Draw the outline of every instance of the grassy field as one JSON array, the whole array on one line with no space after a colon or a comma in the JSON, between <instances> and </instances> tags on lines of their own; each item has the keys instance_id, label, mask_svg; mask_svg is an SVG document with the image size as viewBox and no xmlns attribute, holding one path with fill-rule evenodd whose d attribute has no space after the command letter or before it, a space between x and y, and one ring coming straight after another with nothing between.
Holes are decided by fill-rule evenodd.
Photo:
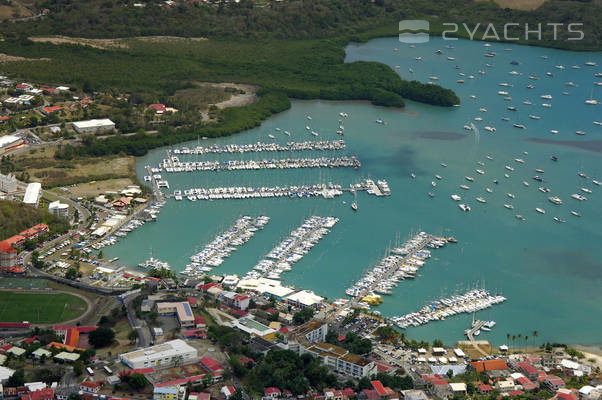
<instances>
[{"instance_id":1,"label":"grassy field","mask_svg":"<svg viewBox=\"0 0 602 400\"><path fill-rule=\"evenodd\" d=\"M51 187L83 182L89 182L95 180L99 181L107 179L131 178L135 176L135 168L134 157L125 156L123 157L117 156L97 157L84 160L58 160L54 158L56 147L49 147L17 155L13 160L18 170L29 171L31 181L40 181L44 187Z\"/></svg>"},{"instance_id":2,"label":"grassy field","mask_svg":"<svg viewBox=\"0 0 602 400\"><path fill-rule=\"evenodd\" d=\"M28 321L32 323L53 323L70 320L79 316L86 311L86 303L81 299L69 294L59 293L55 294L47 293L21 293L6 291L0 292L0 321L9 322L15 322Z\"/></svg>"},{"instance_id":3,"label":"grassy field","mask_svg":"<svg viewBox=\"0 0 602 400\"><path fill-rule=\"evenodd\" d=\"M4 277L0 279L0 288L9 289L43 289L48 287L48 281L44 279L36 279L18 278L14 278Z\"/></svg>"}]
</instances>

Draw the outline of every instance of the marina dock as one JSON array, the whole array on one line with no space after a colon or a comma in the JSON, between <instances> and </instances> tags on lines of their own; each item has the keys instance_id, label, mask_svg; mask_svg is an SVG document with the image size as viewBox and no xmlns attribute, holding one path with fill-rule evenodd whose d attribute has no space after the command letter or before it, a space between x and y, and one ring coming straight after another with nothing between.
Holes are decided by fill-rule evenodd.
<instances>
[{"instance_id":1,"label":"marina dock","mask_svg":"<svg viewBox=\"0 0 602 400\"><path fill-rule=\"evenodd\" d=\"M428 246L438 248L444 246L448 241L423 232L420 232L402 245L387 252L387 255L381 260L379 264L366 274L357 282L353 286L346 290L346 294L355 298L350 302L352 307L360 302L371 305L378 305L382 300L376 293L391 294L391 289L401 280L414 278L417 271L424 264L424 260L430 257L430 251L424 249Z\"/></svg>"},{"instance_id":2,"label":"marina dock","mask_svg":"<svg viewBox=\"0 0 602 400\"><path fill-rule=\"evenodd\" d=\"M191 261L181 273L184 275L192 276L201 275L210 272L212 268L221 265L226 257L232 252L236 250L236 246L241 246L246 243L254 236L255 232L262 229L269 222L270 218L266 216L260 216L255 218L248 216L243 216L237 220L228 230L218 236L211 242L204 247L203 250L190 257Z\"/></svg>"},{"instance_id":3,"label":"marina dock","mask_svg":"<svg viewBox=\"0 0 602 400\"><path fill-rule=\"evenodd\" d=\"M251 160L204 161L193 161L181 162L176 155L162 161L157 170L160 172L164 171L170 173L192 172L223 171L257 170L266 169L292 169L315 168L353 168L357 170L361 167L361 162L354 156L331 157L309 158L298 158Z\"/></svg>"},{"instance_id":4,"label":"marina dock","mask_svg":"<svg viewBox=\"0 0 602 400\"><path fill-rule=\"evenodd\" d=\"M325 217L313 216L305 220L300 227L292 231L290 235L267 254L265 258L258 263L254 268L245 275L246 279L263 277L271 279L280 279L280 275L284 272L292 269L291 264L296 263L316 245L322 237L329 233L330 229L340 220L335 217Z\"/></svg>"},{"instance_id":5,"label":"marina dock","mask_svg":"<svg viewBox=\"0 0 602 400\"><path fill-rule=\"evenodd\" d=\"M153 195L155 200L159 203L163 203L164 201L164 195L160 188L162 187L159 184L160 181L156 178L156 174L152 174L152 169L148 164L145 168L147 171L148 175L148 179L144 179L150 181L153 189Z\"/></svg>"},{"instance_id":6,"label":"marina dock","mask_svg":"<svg viewBox=\"0 0 602 400\"><path fill-rule=\"evenodd\" d=\"M169 159L174 155L198 155L211 154L234 153L276 152L292 152L318 150L327 150L334 151L346 149L346 144L344 140L336 140L334 141L315 141L289 142L284 145L276 143L264 143L260 142L242 145L236 144L228 144L220 146L216 145L207 147L199 146L194 148L182 147L171 150L167 150Z\"/></svg>"},{"instance_id":7,"label":"marina dock","mask_svg":"<svg viewBox=\"0 0 602 400\"><path fill-rule=\"evenodd\" d=\"M462 295L456 295L449 298L443 298L432 302L421 309L420 311L395 317L389 319L400 328L406 328L409 326L418 326L427 324L433 321L444 320L448 317L458 314L465 313L473 313L499 303L506 301L506 298L500 295L493 296L487 291L483 289L474 289ZM476 321L472 328L464 332L472 342L478 331L487 324L482 321Z\"/></svg>"},{"instance_id":8,"label":"marina dock","mask_svg":"<svg viewBox=\"0 0 602 400\"><path fill-rule=\"evenodd\" d=\"M367 179L357 184L351 185L345 189L341 185L329 183L328 185L324 184L276 187L241 187L194 188L184 190L182 195L182 190L176 190L173 195L178 201L186 197L189 201L206 200L239 199L262 198L276 198L280 197L299 198L322 197L327 199L331 199L340 196L345 192L349 192L354 193L358 191L365 191L369 194L377 196L389 196L391 192L386 181L382 180L375 182L370 179Z\"/></svg>"}]
</instances>

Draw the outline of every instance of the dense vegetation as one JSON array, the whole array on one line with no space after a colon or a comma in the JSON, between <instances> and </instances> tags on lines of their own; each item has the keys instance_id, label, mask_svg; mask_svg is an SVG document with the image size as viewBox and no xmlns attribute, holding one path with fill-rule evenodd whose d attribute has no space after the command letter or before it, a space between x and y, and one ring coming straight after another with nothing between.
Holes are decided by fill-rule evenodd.
<instances>
[{"instance_id":1,"label":"dense vegetation","mask_svg":"<svg viewBox=\"0 0 602 400\"><path fill-rule=\"evenodd\" d=\"M68 222L64 219L49 213L43 209L37 208L18 202L4 200L0 200L0 240L5 239L37 224L42 223L47 224L52 232L64 232L68 230L69 226Z\"/></svg>"},{"instance_id":2,"label":"dense vegetation","mask_svg":"<svg viewBox=\"0 0 602 400\"><path fill-rule=\"evenodd\" d=\"M470 0L336 0L293 1L271 2L267 8L263 2L248 0L227 3L215 1L213 6L191 2L178 2L177 6L169 8L159 7L161 0L149 0L145 8L134 8L131 2L120 0L38 0L36 5L39 10L46 8L50 10L49 16L43 19L19 24L4 23L0 29L7 37L33 34L42 35L55 34L86 37L124 37L158 35L169 35L186 37L245 38L257 39L274 38L300 39L351 36L365 37L367 31L372 35L396 35L398 31L397 21L408 19L428 19L435 31L442 22L464 22L470 25L494 23L500 33L504 23L511 22L519 24L541 22L582 22L586 39L580 42L551 41L552 31L544 32L545 40L540 44L558 47L599 47L601 40L602 15L598 2L571 0L550 0L534 11L523 11L502 9L493 2L477 2ZM561 39L570 36L565 30L559 34Z\"/></svg>"}]
</instances>

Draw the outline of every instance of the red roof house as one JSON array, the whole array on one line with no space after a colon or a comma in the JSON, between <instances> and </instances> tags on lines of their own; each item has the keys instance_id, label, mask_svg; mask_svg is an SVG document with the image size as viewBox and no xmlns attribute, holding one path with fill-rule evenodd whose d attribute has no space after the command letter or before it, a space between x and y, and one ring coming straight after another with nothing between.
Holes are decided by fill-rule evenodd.
<instances>
[{"instance_id":1,"label":"red roof house","mask_svg":"<svg viewBox=\"0 0 602 400\"><path fill-rule=\"evenodd\" d=\"M279 388L275 387L269 387L264 390L264 392L265 396L275 398L280 397L281 392Z\"/></svg>"},{"instance_id":2,"label":"red roof house","mask_svg":"<svg viewBox=\"0 0 602 400\"><path fill-rule=\"evenodd\" d=\"M35 391L24 394L21 396L21 400L53 400L54 398L54 390L51 388L43 388L45 389L40 389Z\"/></svg>"}]
</instances>

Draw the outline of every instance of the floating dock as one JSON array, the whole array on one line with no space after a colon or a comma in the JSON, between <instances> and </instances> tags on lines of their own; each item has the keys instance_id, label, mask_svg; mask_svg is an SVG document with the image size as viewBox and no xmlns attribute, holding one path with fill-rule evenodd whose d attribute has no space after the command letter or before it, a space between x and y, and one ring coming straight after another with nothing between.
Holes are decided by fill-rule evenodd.
<instances>
[{"instance_id":1,"label":"floating dock","mask_svg":"<svg viewBox=\"0 0 602 400\"><path fill-rule=\"evenodd\" d=\"M190 257L191 263L187 265L182 274L190 276L195 276L210 272L212 268L221 265L226 257L232 252L236 250L236 246L240 246L246 243L254 234L257 230L261 230L269 222L270 218L266 216L261 216L254 218L247 216L243 216L236 221L228 230L218 236L210 243L203 248L203 250Z\"/></svg>"},{"instance_id":2,"label":"floating dock","mask_svg":"<svg viewBox=\"0 0 602 400\"><path fill-rule=\"evenodd\" d=\"M412 313L390 318L391 321L401 328L405 328L409 326L420 326L434 321L443 320L448 317L458 314L465 313L472 313L506 301L505 297L498 295L492 296L488 291L481 289L474 289L462 295L458 295L432 302L417 312ZM472 329L465 332L472 342L472 335L485 324L478 320L479 324L474 325Z\"/></svg>"},{"instance_id":3,"label":"floating dock","mask_svg":"<svg viewBox=\"0 0 602 400\"><path fill-rule=\"evenodd\" d=\"M292 231L290 235L267 254L265 258L258 263L254 268L245 275L246 279L263 277L271 279L280 279L280 275L284 272L292 269L291 264L298 262L306 254L317 244L322 237L329 233L331 228L340 220L335 217L328 217L312 216L305 221L300 227Z\"/></svg>"},{"instance_id":4,"label":"floating dock","mask_svg":"<svg viewBox=\"0 0 602 400\"><path fill-rule=\"evenodd\" d=\"M353 168L357 170L361 167L361 162L354 156L332 157L306 158L268 159L260 160L239 160L217 161L189 161L183 162L179 161L178 157L174 156L164 160L159 165L158 171L165 171L169 173L219 171L261 170L262 169L292 169L315 168Z\"/></svg>"},{"instance_id":5,"label":"floating dock","mask_svg":"<svg viewBox=\"0 0 602 400\"><path fill-rule=\"evenodd\" d=\"M438 248L443 246L447 243L447 239L434 236L424 232L420 232L402 245L387 252L388 254L381 260L379 264L367 273L357 282L346 291L347 295L354 297L353 303L362 302L371 305L378 305L382 300L379 296L373 293L391 294L393 287L397 286L398 282L405 279L413 279L420 267L424 266L424 260L431 257L430 251L425 249L425 247Z\"/></svg>"},{"instance_id":6,"label":"floating dock","mask_svg":"<svg viewBox=\"0 0 602 400\"><path fill-rule=\"evenodd\" d=\"M391 192L386 181L382 180L375 182L369 179L367 179L359 183L346 188L336 184L321 184L311 185L275 187L241 187L192 188L184 190L183 195L181 190L176 190L173 196L177 199L186 198L191 201L206 200L239 199L268 198L276 198L280 197L299 198L321 197L331 199L341 195L345 192L350 192L365 191L369 194L377 196L389 196Z\"/></svg>"},{"instance_id":7,"label":"floating dock","mask_svg":"<svg viewBox=\"0 0 602 400\"><path fill-rule=\"evenodd\" d=\"M285 144L256 142L258 143L240 145L238 144L216 145L207 147L199 146L192 148L184 147L168 150L168 158L174 155L198 155L211 154L234 153L276 152L282 152L322 150L328 150L333 151L346 149L346 144L344 140L337 140L335 141L314 141L290 142Z\"/></svg>"}]
</instances>

